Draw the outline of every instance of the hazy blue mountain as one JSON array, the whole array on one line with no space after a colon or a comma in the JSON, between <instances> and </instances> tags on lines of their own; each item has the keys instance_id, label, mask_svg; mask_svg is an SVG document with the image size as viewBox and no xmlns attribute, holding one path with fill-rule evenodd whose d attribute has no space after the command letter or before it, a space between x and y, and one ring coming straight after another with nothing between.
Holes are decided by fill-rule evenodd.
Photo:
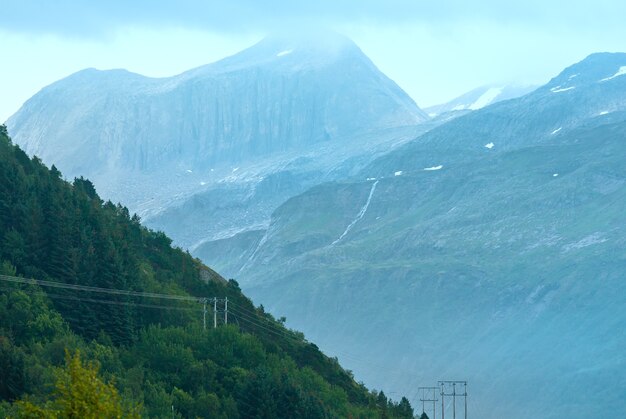
<instances>
[{"instance_id":1,"label":"hazy blue mountain","mask_svg":"<svg viewBox=\"0 0 626 419\"><path fill-rule=\"evenodd\" d=\"M312 41L269 38L235 56L168 78L158 79L148 78L122 70L100 71L93 69L83 70L47 87L28 101L7 123L16 141L43 159L54 163L69 176L90 174L113 169L134 169L140 171L160 171L163 165L188 169L204 169L219 165L234 164L276 152L313 144L334 141L343 136L375 129L414 124L428 119L401 89L377 70L370 60L348 39L336 36ZM44 136L53 126L57 134L52 138Z\"/></svg>"},{"instance_id":2,"label":"hazy blue mountain","mask_svg":"<svg viewBox=\"0 0 626 419\"><path fill-rule=\"evenodd\" d=\"M331 155L318 160L332 161L332 166L319 165L314 170L326 173L342 163L334 155L348 160L353 154L367 154L371 144L387 141L386 150L396 135L386 134L372 136L372 133L414 126L429 119L405 92L378 70L353 42L337 34L324 33L294 38L270 37L231 57L169 78L149 78L122 70L100 71L93 69L83 70L45 88L29 100L7 123L11 135L28 153L40 156L44 162L56 165L66 177L89 176L105 197L123 203L147 218L174 206L192 206L216 190L242 190L241 182L251 191L266 176L276 172L298 169L300 158L315 159L320 150ZM196 232L205 230L201 226L193 229L187 242L185 232L170 232L178 243L188 245L202 239ZM264 213L266 217L256 217L249 225L264 221L275 207L275 200L265 204L270 210L247 208L249 213ZM230 228L241 229L241 224L211 231L209 237L227 234ZM211 213L204 213L201 218L210 225ZM168 223L165 216L153 226L160 227ZM196 193L210 193L187 203ZM271 180L259 185L262 189Z\"/></svg>"},{"instance_id":3,"label":"hazy blue mountain","mask_svg":"<svg viewBox=\"0 0 626 419\"><path fill-rule=\"evenodd\" d=\"M450 112L468 111L481 109L487 106L501 101L520 97L536 89L538 86L524 85L512 85L488 85L479 87L468 92L450 101L445 103L424 108L424 111L433 117Z\"/></svg>"},{"instance_id":4,"label":"hazy blue mountain","mask_svg":"<svg viewBox=\"0 0 626 419\"><path fill-rule=\"evenodd\" d=\"M246 290L268 308L287 315L288 323L303 330L372 385L395 386L397 390L432 384L441 379L469 379L471 415L488 418L622 417L626 410L622 396L626 374L626 304L626 253L626 54L595 54L563 71L546 85L525 96L489 106L443 124L378 159L351 178L319 185L287 201L274 212L269 227L204 245L197 250L204 260L238 279Z\"/></svg>"}]
</instances>

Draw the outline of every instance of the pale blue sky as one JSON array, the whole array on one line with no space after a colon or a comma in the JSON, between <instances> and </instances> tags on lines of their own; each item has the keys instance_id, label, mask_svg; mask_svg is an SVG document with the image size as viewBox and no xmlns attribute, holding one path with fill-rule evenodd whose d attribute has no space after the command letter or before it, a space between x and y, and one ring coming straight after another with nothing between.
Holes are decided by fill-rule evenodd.
<instances>
[{"instance_id":1,"label":"pale blue sky","mask_svg":"<svg viewBox=\"0 0 626 419\"><path fill-rule=\"evenodd\" d=\"M550 1L442 0L437 2L417 0L356 1L326 0L309 1L261 0L233 0L225 1L195 0L161 1L136 0L132 1L110 0L106 2L57 0L0 0L0 43L2 54L0 69L0 120L5 121L26 100L44 86L83 68L124 68L150 76L167 76L220 59L252 44L272 30L295 31L304 24L328 26L352 38L377 65L403 88L423 107L446 101L480 85L492 83L543 83L567 66L596 51L626 51L626 26L622 23L626 12L626 2L613 0L581 1Z\"/></svg>"}]
</instances>

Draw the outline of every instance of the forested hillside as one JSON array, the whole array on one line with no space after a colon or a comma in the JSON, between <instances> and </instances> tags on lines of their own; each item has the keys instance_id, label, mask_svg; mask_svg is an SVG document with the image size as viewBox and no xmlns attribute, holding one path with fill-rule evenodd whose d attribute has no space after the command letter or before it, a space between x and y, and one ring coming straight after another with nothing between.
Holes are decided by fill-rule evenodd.
<instances>
[{"instance_id":1,"label":"forested hillside","mask_svg":"<svg viewBox=\"0 0 626 419\"><path fill-rule=\"evenodd\" d=\"M242 294L236 282L225 280L181 249L172 248L169 237L142 227L137 216L131 216L125 207L100 200L91 182L82 178L68 184L54 166L48 170L37 157L31 159L11 141L4 126L0 130L0 378L0 417L25 415L23 399L55 416L49 401L60 395L53 385L60 377L71 376L73 353L100 366L100 378L113 384L124 406L132 406L146 417L272 418L277 417L412 417L412 410L406 398L399 403L390 402L382 392L368 391L335 361L323 354L301 334L282 327L284 319L276 320ZM215 318L209 299L206 330L203 326L203 299L219 298ZM67 354L69 372L63 371ZM228 325L226 321L226 298L228 298Z\"/></svg>"}]
</instances>

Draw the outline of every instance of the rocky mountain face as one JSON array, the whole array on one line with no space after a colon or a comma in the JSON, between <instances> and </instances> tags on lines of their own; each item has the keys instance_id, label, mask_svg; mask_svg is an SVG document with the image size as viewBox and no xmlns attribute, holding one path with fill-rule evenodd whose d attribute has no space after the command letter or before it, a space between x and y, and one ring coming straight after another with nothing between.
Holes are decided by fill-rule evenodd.
<instances>
[{"instance_id":1,"label":"rocky mountain face","mask_svg":"<svg viewBox=\"0 0 626 419\"><path fill-rule=\"evenodd\" d=\"M525 96L489 106L443 124L375 160L354 176L318 185L284 203L273 214L269 227L203 245L196 251L207 262L240 281L245 289L270 310L287 315L289 325L302 329L325 350L337 356L372 385L393 385L398 390L433 384L440 379L468 379L470 384L469 410L483 418L522 418L535 413L545 418L580 417L619 417L626 409L621 393L626 381L625 294L626 246L626 54L595 54L563 71L546 85Z\"/></svg>"},{"instance_id":2,"label":"rocky mountain face","mask_svg":"<svg viewBox=\"0 0 626 419\"><path fill-rule=\"evenodd\" d=\"M85 176L92 179L105 198L120 201L142 215L149 225L169 231L179 245L190 246L203 239L228 235L231 229L241 230L267 221L270 213L291 194L314 184L319 173L326 175L354 155L372 155L372 146L387 149L407 134L384 134L389 130L415 126L429 119L398 86L379 71L354 43L340 35L324 33L295 38L271 37L236 55L173 77L154 79L120 70L102 71L90 69L79 72L45 88L27 102L7 123L11 136L30 154L36 154L46 163L56 165L66 177ZM262 214L247 222L234 221L227 226L209 227L215 214L205 211L193 221L203 223L186 231L169 222L172 216L218 196L232 201L239 191L246 190L244 195L276 186L275 180L292 183L284 194L274 197L255 209L236 201L244 212ZM336 158L322 157L330 166L321 164L314 167L315 175L297 173L291 181L285 179L318 156L320 150ZM176 209L150 224L150 218L172 208Z\"/></svg>"},{"instance_id":3,"label":"rocky mountain face","mask_svg":"<svg viewBox=\"0 0 626 419\"><path fill-rule=\"evenodd\" d=\"M55 164L69 176L94 174L107 169L131 169L143 172L159 171L164 166L197 169L239 163L276 152L318 143L337 141L340 137L376 129L415 124L428 119L404 92L378 71L353 43L338 36L315 43L267 39L235 56L170 78L152 79L121 70L101 71L90 69L79 72L44 89L30 100L7 123L16 140L30 151Z\"/></svg>"}]
</instances>

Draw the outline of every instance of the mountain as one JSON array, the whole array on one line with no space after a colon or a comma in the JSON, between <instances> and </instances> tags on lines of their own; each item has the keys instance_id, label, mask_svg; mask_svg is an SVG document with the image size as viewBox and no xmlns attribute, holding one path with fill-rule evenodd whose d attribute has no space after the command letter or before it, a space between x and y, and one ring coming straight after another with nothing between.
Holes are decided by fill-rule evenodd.
<instances>
[{"instance_id":1,"label":"mountain","mask_svg":"<svg viewBox=\"0 0 626 419\"><path fill-rule=\"evenodd\" d=\"M28 153L40 156L45 163L56 165L65 177L88 176L105 198L124 203L150 227L168 232L177 244L193 250L203 242L267 226L273 210L288 199L317 184L356 173L376 157L442 122L429 119L405 92L378 70L351 40L333 33L317 33L294 37L272 36L233 56L173 77L158 79L148 78L122 70L100 71L92 69L81 71L45 88L27 102L6 124L12 136Z\"/></svg>"},{"instance_id":2,"label":"mountain","mask_svg":"<svg viewBox=\"0 0 626 419\"><path fill-rule=\"evenodd\" d=\"M626 54L595 54L568 68L545 85L524 96L490 105L440 125L372 162L355 176L318 185L284 203L274 212L268 228L205 244L196 254L241 282L243 288L272 311L285 313L291 325L301 329L374 386L384 383L396 389L434 385L438 380L468 379L469 410L482 418L521 418L533 414L546 418L598 416L621 417L626 408L621 393L626 375L625 338L621 331L626 321L624 271L626 173L623 158L626 152Z\"/></svg>"},{"instance_id":3,"label":"mountain","mask_svg":"<svg viewBox=\"0 0 626 419\"><path fill-rule=\"evenodd\" d=\"M289 330L242 294L236 281L228 281L180 249L171 247L171 241L165 234L146 229L125 207L100 200L91 182L81 177L72 183L63 181L56 167L46 168L37 157L31 159L9 139L5 126L0 126L0 363L0 417L41 417L74 416L50 414L53 409L82 411L79 417L121 416L88 410L92 404L125 406L147 417L201 417L224 418L265 417L365 417L413 418L413 410L405 398L396 404L380 392L371 392L355 381L352 375L322 353L300 333ZM86 395L87 384L96 381L97 368L91 362L99 364L102 377L111 385ZM211 327L203 326L203 316L211 315ZM65 350L69 373L61 371ZM84 370L80 363L80 357L88 361ZM210 296L220 300L207 305Z\"/></svg>"},{"instance_id":4,"label":"mountain","mask_svg":"<svg viewBox=\"0 0 626 419\"><path fill-rule=\"evenodd\" d=\"M207 169L241 163L261 156L314 144L337 141L340 137L372 129L414 124L427 119L411 99L390 80L380 73L368 58L348 39L335 36L315 41L268 39L236 55L173 77L158 79L148 78L122 70L100 71L93 69L83 70L45 88L31 99L8 121L7 125L14 138L26 151L54 164L68 176L93 175L111 171L128 170L148 173L168 169Z\"/></svg>"},{"instance_id":5,"label":"mountain","mask_svg":"<svg viewBox=\"0 0 626 419\"><path fill-rule=\"evenodd\" d=\"M324 147L331 152L350 143L352 149L362 152L358 144L362 135L404 126L413 126L428 119L408 95L378 70L352 41L334 33L319 33L292 38L270 37L231 57L172 77L155 79L121 70L100 71L93 69L80 71L41 90L6 122L15 142L31 155L36 154L46 163L56 165L66 177L88 176L106 198L123 202L144 218L171 206L174 198L179 205L190 196L213 185L231 181L245 172L254 178L270 172L299 156Z\"/></svg>"},{"instance_id":6,"label":"mountain","mask_svg":"<svg viewBox=\"0 0 626 419\"><path fill-rule=\"evenodd\" d=\"M429 116L433 117L450 112L478 110L495 103L506 100L520 97L536 89L537 86L507 85L487 85L476 88L446 103L433 106L423 109Z\"/></svg>"}]
</instances>

